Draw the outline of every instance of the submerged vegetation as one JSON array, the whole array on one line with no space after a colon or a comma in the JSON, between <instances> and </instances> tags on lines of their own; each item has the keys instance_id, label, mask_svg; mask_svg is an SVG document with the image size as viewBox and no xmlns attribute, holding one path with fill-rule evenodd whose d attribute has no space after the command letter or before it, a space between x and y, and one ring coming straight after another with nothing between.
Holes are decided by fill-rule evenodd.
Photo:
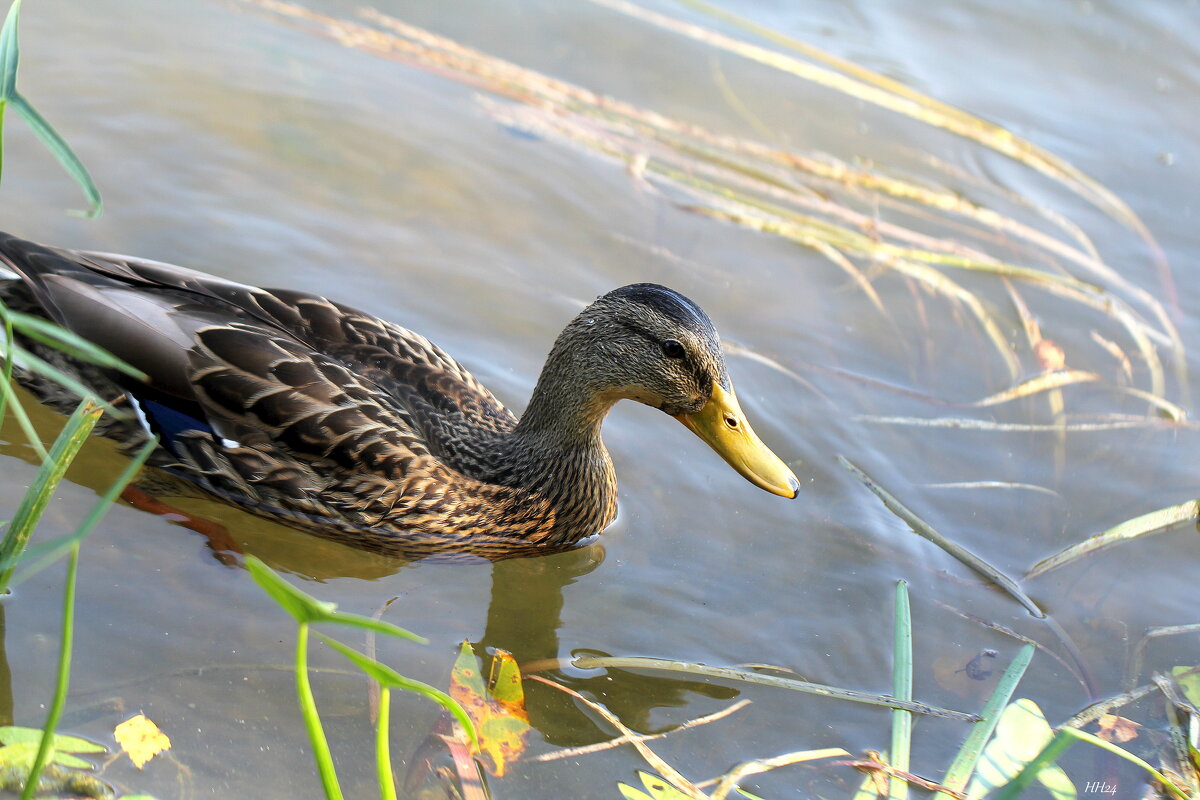
<instances>
[{"instance_id":1,"label":"submerged vegetation","mask_svg":"<svg viewBox=\"0 0 1200 800\"><path fill-rule=\"evenodd\" d=\"M989 432L1018 430L1054 436L1060 456L1067 432L1189 427L1186 352L1172 319L1175 289L1164 257L1146 227L1118 197L1065 161L1005 130L798 41L754 25L699 0L682 0L700 13L771 43L775 50L620 0L592 0L635 21L821 85L967 138L1063 185L1144 241L1158 267L1161 297L1130 282L1105 262L1082 228L1054 210L979 182L972 187L986 202L868 165L850 164L715 132L519 67L368 8L350 21L275 0L239 0L241 6L337 40L352 48L436 70L510 101L482 100L487 111L504 124L620 161L632 178L666 194L682 209L809 247L846 275L884 321L898 325L875 285L884 274L898 277L950 306L987 347L1009 382L980 399L954 403L931 398L931 405L997 410L1035 396L1046 401L1033 418L861 416L861 421L890 426L954 427ZM830 771L867 773L853 797L903 799L918 791L940 798L1015 798L1036 780L1054 799L1078 796L1078 781L1056 763L1069 746L1081 741L1140 767L1159 796L1200 799L1200 664L1180 664L1142 684L1146 647L1156 638L1195 634L1200 625L1164 626L1145 631L1130 652L1122 695L1099 697L1086 660L1052 615L1027 594L1024 583L1109 548L1197 520L1197 499L1145 513L1046 558L1016 580L934 528L859 467L843 458L843 464L907 526L1009 596L1048 632L1054 647L956 609L949 609L1013 640L1004 670L979 712L936 707L913 697L913 630L906 582L896 583L890 693L876 694L814 684L775 666L717 667L660 658L582 655L563 662L518 665L503 651L486 654L492 673L485 685L475 652L465 643L445 691L405 677L372 657L322 635L321 639L372 680L377 787L383 798L522 796L503 782L504 770L520 762L578 758L613 747L632 746L654 772L638 772L640 788L615 778L610 794L632 800L759 798L740 783L764 772L810 761ZM74 357L115 369L130 369L70 332L0 307L6 335L0 414L11 413L41 463L0 544L0 582L6 590L58 558L67 557L56 689L41 730L0 727L0 766L25 798L47 791L110 797L114 789L82 772L90 765L70 754L96 751L97 745L55 733L68 697L77 571L82 540L135 477L154 442L134 457L72 534L29 547L32 533L68 468L106 408L80 385L19 345L18 335L52 344ZM726 719L749 703L744 700L664 734L638 734L598 699L537 672L565 670L637 670L733 685L751 684L890 708L888 751L855 758L840 747L798 751L737 765L709 782L693 782L654 751L647 742ZM297 622L295 688L324 792L331 800L344 796L308 676L309 626L323 622L412 640L420 637L379 619L343 613L297 589L251 555L244 562L249 575ZM611 741L527 757L524 680L566 693L619 734ZM100 195L70 148L16 90L18 0L0 33L0 116L7 104L27 121L83 189L96 214ZM1090 702L1084 710L1053 727L1032 698L1015 698L1025 671L1039 649L1073 673ZM392 689L418 693L443 707L447 714L397 781L388 733ZM80 405L48 449L41 441L10 382L14 367L41 375L80 395ZM911 772L914 715L929 715L966 724L958 754L938 780ZM1085 342L1056 329L1033 309L1048 297L1088 310L1098 327ZM138 765L170 745L148 720L133 718L141 733L117 732L116 737ZM1102 390L1112 407L1104 413L1073 414L1066 398L1084 387ZM1159 731L1114 712L1153 697ZM1024 343L1010 341L996 308L1006 302L1019 323ZM795 374L766 355L734 349L783 372ZM431 751L449 754L452 766L438 768ZM912 223L883 222L878 208Z\"/></svg>"}]
</instances>

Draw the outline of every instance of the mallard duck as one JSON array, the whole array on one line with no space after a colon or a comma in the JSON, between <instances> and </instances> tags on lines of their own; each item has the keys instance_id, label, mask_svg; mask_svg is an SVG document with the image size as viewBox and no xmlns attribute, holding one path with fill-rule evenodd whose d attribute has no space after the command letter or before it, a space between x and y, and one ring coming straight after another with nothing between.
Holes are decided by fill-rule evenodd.
<instances>
[{"instance_id":1,"label":"mallard duck","mask_svg":"<svg viewBox=\"0 0 1200 800\"><path fill-rule=\"evenodd\" d=\"M777 495L794 498L800 485L790 469L756 437L736 399L713 324L699 305L667 287L643 282L604 293L568 323L553 345L526 411L519 419L455 360L419 334L322 297L297 291L259 289L182 267L137 258L48 247L0 233L0 261L18 275L0 288L0 297L11 306L47 317L108 350L148 376L145 382L79 362L65 362L100 397L133 410L127 419L107 419L103 433L135 446L153 434L160 438L152 463L254 513L361 547L410 556L459 551L496 558L562 550L602 531L616 516L617 485L612 463L601 439L601 424L614 403L626 397L657 408L682 422L752 483ZM25 344L47 357L64 358L31 341Z\"/></svg>"}]
</instances>

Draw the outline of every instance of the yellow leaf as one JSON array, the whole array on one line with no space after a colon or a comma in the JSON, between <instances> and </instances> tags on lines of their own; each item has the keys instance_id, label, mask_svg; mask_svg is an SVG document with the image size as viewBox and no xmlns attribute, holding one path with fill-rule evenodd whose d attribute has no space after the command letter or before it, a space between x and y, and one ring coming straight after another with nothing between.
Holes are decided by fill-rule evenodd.
<instances>
[{"instance_id":1,"label":"yellow leaf","mask_svg":"<svg viewBox=\"0 0 1200 800\"><path fill-rule=\"evenodd\" d=\"M524 698L519 671L510 653L496 650L491 679L492 689L485 687L479 668L478 661L469 643L464 642L452 671L449 694L461 704L474 723L479 734L481 762L490 774L498 777L503 776L508 765L520 758L526 746L525 740L530 726L524 706Z\"/></svg>"},{"instance_id":2,"label":"yellow leaf","mask_svg":"<svg viewBox=\"0 0 1200 800\"><path fill-rule=\"evenodd\" d=\"M142 769L145 763L159 753L170 749L171 745L169 738L158 729L156 725L140 713L114 728L114 737L138 769Z\"/></svg>"}]
</instances>

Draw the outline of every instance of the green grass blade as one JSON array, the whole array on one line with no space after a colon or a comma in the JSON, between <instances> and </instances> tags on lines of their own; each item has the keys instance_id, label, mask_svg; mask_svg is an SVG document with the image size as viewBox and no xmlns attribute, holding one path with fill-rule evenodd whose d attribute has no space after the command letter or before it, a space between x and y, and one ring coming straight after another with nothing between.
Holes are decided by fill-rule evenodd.
<instances>
[{"instance_id":1,"label":"green grass blade","mask_svg":"<svg viewBox=\"0 0 1200 800\"><path fill-rule=\"evenodd\" d=\"M19 59L18 29L21 0L14 0L8 11L4 24L0 31L0 102L6 101L15 94L15 85Z\"/></svg>"},{"instance_id":2,"label":"green grass blade","mask_svg":"<svg viewBox=\"0 0 1200 800\"><path fill-rule=\"evenodd\" d=\"M80 544L77 540L71 547L65 582L58 668L55 693L48 711L39 747L21 795L21 800L32 800L37 789L41 771L51 757L55 730L62 714L69 686L74 620L76 584Z\"/></svg>"},{"instance_id":3,"label":"green grass blade","mask_svg":"<svg viewBox=\"0 0 1200 800\"><path fill-rule=\"evenodd\" d=\"M396 800L395 780L390 757L389 732L390 716L390 690L383 687L380 692L377 721L376 744L377 778L382 800Z\"/></svg>"},{"instance_id":4,"label":"green grass blade","mask_svg":"<svg viewBox=\"0 0 1200 800\"><path fill-rule=\"evenodd\" d=\"M852 473L883 502L885 506L909 525L913 532L934 543L964 564L1002 589L1019 602L1035 617L1043 619L1047 616L1034 601L1028 597L1014 580L973 553L947 538L930 526L859 468L843 456L837 457L845 468Z\"/></svg>"},{"instance_id":5,"label":"green grass blade","mask_svg":"<svg viewBox=\"0 0 1200 800\"><path fill-rule=\"evenodd\" d=\"M344 800L338 781L332 757L315 702L308 675L307 660L309 625L301 621L298 627L295 666L298 701L310 740L327 800Z\"/></svg>"},{"instance_id":6,"label":"green grass blade","mask_svg":"<svg viewBox=\"0 0 1200 800\"><path fill-rule=\"evenodd\" d=\"M41 466L29 490L22 500L0 544L0 562L7 562L24 550L32 532L72 460L84 444L102 413L102 409L89 399L80 403L55 441L48 458ZM0 576L0 591L6 590L14 568L9 565Z\"/></svg>"},{"instance_id":7,"label":"green grass blade","mask_svg":"<svg viewBox=\"0 0 1200 800\"><path fill-rule=\"evenodd\" d=\"M995 729L1001 711L1007 706L1012 695L1023 676L1036 650L1032 644L1025 644L1003 674L981 712L983 719L976 723L968 735L942 781L943 785L958 791L963 791L972 775L986 744ZM950 800L950 795L940 791L935 797L944 800Z\"/></svg>"},{"instance_id":8,"label":"green grass blade","mask_svg":"<svg viewBox=\"0 0 1200 800\"><path fill-rule=\"evenodd\" d=\"M872 705L904 709L921 714L969 722L978 722L981 718L976 715L951 710L915 701L902 701L889 696L838 688L789 678L759 673L744 669L712 666L664 659L633 656L595 656L581 655L574 658L571 663L581 669L641 669L681 673L732 681L765 685Z\"/></svg>"},{"instance_id":9,"label":"green grass blade","mask_svg":"<svg viewBox=\"0 0 1200 800\"><path fill-rule=\"evenodd\" d=\"M405 677L389 667L357 651L334 639L318 634L324 642L350 660L369 677L379 683L381 687L389 689L394 688L415 693L433 701L452 714L468 733L473 744L478 747L479 743L476 728L463 707L448 694L425 683Z\"/></svg>"},{"instance_id":10,"label":"green grass blade","mask_svg":"<svg viewBox=\"0 0 1200 800\"><path fill-rule=\"evenodd\" d=\"M81 214L89 218L97 217L102 213L103 207L99 191L87 170L67 143L21 94L14 92L8 99L8 104L26 121L71 177L76 181L89 204L89 209Z\"/></svg>"},{"instance_id":11,"label":"green grass blade","mask_svg":"<svg viewBox=\"0 0 1200 800\"><path fill-rule=\"evenodd\" d=\"M251 576L270 597L299 623L303 625L326 617L336 606L332 603L319 601L285 581L255 556L246 556L245 565Z\"/></svg>"},{"instance_id":12,"label":"green grass blade","mask_svg":"<svg viewBox=\"0 0 1200 800\"><path fill-rule=\"evenodd\" d=\"M912 701L912 630L909 598L906 581L900 580L896 584L895 599L893 685L892 695L896 700ZM911 712L903 709L892 709L891 765L902 772L909 772L912 728L913 720ZM891 775L889 787L889 800L906 800L908 793L908 782L898 775Z\"/></svg>"},{"instance_id":13,"label":"green grass blade","mask_svg":"<svg viewBox=\"0 0 1200 800\"><path fill-rule=\"evenodd\" d=\"M1065 727L1060 729L1059 734L1085 741L1132 762L1146 771L1161 785L1165 787L1169 792L1182 800L1189 800L1188 795L1184 792L1158 770L1144 760L1115 744L1104 740L1092 734L1078 729Z\"/></svg>"},{"instance_id":14,"label":"green grass blade","mask_svg":"<svg viewBox=\"0 0 1200 800\"><path fill-rule=\"evenodd\" d=\"M257 557L247 556L245 564L252 577L274 600L300 623L331 623L373 631L424 643L427 639L390 623L359 615L336 611L336 604L318 600L285 581Z\"/></svg>"}]
</instances>

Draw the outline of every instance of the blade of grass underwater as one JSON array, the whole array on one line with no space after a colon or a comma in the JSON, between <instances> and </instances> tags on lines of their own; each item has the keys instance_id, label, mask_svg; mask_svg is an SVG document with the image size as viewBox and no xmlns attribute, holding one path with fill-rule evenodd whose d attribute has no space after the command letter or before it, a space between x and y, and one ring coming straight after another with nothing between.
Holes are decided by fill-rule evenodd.
<instances>
[{"instance_id":1,"label":"blade of grass underwater","mask_svg":"<svg viewBox=\"0 0 1200 800\"><path fill-rule=\"evenodd\" d=\"M1186 502L1147 513L1121 523L1038 562L1030 569L1024 578L1032 579L1088 556L1143 536L1160 533L1178 524L1195 520L1200 516L1200 500L1191 500Z\"/></svg>"},{"instance_id":2,"label":"blade of grass underwater","mask_svg":"<svg viewBox=\"0 0 1200 800\"><path fill-rule=\"evenodd\" d=\"M1105 421L1057 424L1033 423L1005 423L962 417L893 417L870 415L854 415L851 421L888 425L960 429L966 431L1056 433L1064 429L1070 432L1098 432L1141 428L1162 429L1186 427L1192 429L1199 427L1192 423L1174 423L1168 420L1149 417L1130 417L1122 415L1108 415Z\"/></svg>"},{"instance_id":3,"label":"blade of grass underwater","mask_svg":"<svg viewBox=\"0 0 1200 800\"><path fill-rule=\"evenodd\" d=\"M922 520L858 467L843 456L838 455L839 462L880 499L887 508L903 520L917 534L936 544L958 560L1002 589L1019 602L1036 618L1045 619L1046 615L1035 602L1024 593L1015 581L973 553L945 537Z\"/></svg>"},{"instance_id":4,"label":"blade of grass underwater","mask_svg":"<svg viewBox=\"0 0 1200 800\"><path fill-rule=\"evenodd\" d=\"M759 684L873 705L903 709L921 714L971 722L978 722L979 716L912 701L904 701L888 696L831 687L820 684L758 673L736 668L718 667L666 659L632 656L624 657L584 655L573 658L571 664L579 669L642 669L683 673L739 682Z\"/></svg>"},{"instance_id":5,"label":"blade of grass underwater","mask_svg":"<svg viewBox=\"0 0 1200 800\"><path fill-rule=\"evenodd\" d=\"M88 400L84 400L78 406L54 442L47 459L39 469L30 487L17 509L0 544L0 562L9 562L24 549L35 527L72 460L84 444L103 412L102 408ZM15 567L9 565L0 575L0 592L6 590Z\"/></svg>"},{"instance_id":6,"label":"blade of grass underwater","mask_svg":"<svg viewBox=\"0 0 1200 800\"><path fill-rule=\"evenodd\" d=\"M851 78L771 50L726 36L718 32L646 9L622 0L591 0L597 4L675 33L825 86L978 142L1060 182L1157 246L1142 221L1112 192L1064 160L1001 127L933 100L912 90L898 91L899 84L883 79L867 70L838 60L812 47L803 47L805 55L825 61L856 77ZM732 20L734 15L719 11L721 18ZM776 35L768 37L777 42L783 37Z\"/></svg>"},{"instance_id":7,"label":"blade of grass underwater","mask_svg":"<svg viewBox=\"0 0 1200 800\"><path fill-rule=\"evenodd\" d=\"M966 405L973 407L988 407L1027 397L1043 392L1050 391L1074 384L1099 381L1100 375L1080 370L1061 369L1050 372L1043 373L1007 389Z\"/></svg>"},{"instance_id":8,"label":"blade of grass underwater","mask_svg":"<svg viewBox=\"0 0 1200 800\"><path fill-rule=\"evenodd\" d=\"M99 191L86 168L67 143L57 132L22 95L16 93L8 98L8 102L17 113L26 121L68 174L77 182L89 205L89 210L79 213L88 218L94 218L102 214L103 206Z\"/></svg>"},{"instance_id":9,"label":"blade of grass underwater","mask_svg":"<svg viewBox=\"0 0 1200 800\"><path fill-rule=\"evenodd\" d=\"M896 584L895 597L893 663L893 698L904 701L912 701L913 666L912 657L912 627L907 581L901 580ZM900 709L892 709L891 744L891 765L902 772L909 773L912 729L913 720L911 712ZM908 782L894 773L889 781L889 800L905 800L908 795Z\"/></svg>"},{"instance_id":10,"label":"blade of grass underwater","mask_svg":"<svg viewBox=\"0 0 1200 800\"><path fill-rule=\"evenodd\" d=\"M747 794L738 788L737 784L741 779L785 766L826 758L848 756L848 752L841 748L826 748L817 750L799 751L764 759L757 759L741 763L722 776L711 796L711 800L724 800L735 789L743 794Z\"/></svg>"},{"instance_id":11,"label":"blade of grass underwater","mask_svg":"<svg viewBox=\"0 0 1200 800\"><path fill-rule=\"evenodd\" d=\"M1001 677L981 712L982 719L974 725L947 771L941 783L952 790L963 791L972 775L986 744L995 729L1000 713L1008 704L1011 697L1032 659L1035 649L1033 645L1027 643L1018 652ZM951 800L951 796L940 791L935 797Z\"/></svg>"},{"instance_id":12,"label":"blade of grass underwater","mask_svg":"<svg viewBox=\"0 0 1200 800\"><path fill-rule=\"evenodd\" d=\"M1157 627L1148 629L1137 642L1130 655L1123 685L1126 689L1132 689L1142 671L1144 654L1146 648L1151 640L1158 637L1200 633L1200 623Z\"/></svg>"},{"instance_id":13,"label":"blade of grass underwater","mask_svg":"<svg viewBox=\"0 0 1200 800\"><path fill-rule=\"evenodd\" d=\"M527 679L539 682L572 696L605 719L624 735L648 764L653 768L671 785L692 800L710 800L707 796L690 781L659 756L637 737L636 733L630 729L615 715L604 706L586 697L573 689L537 675L529 675Z\"/></svg>"},{"instance_id":14,"label":"blade of grass underwater","mask_svg":"<svg viewBox=\"0 0 1200 800\"><path fill-rule=\"evenodd\" d=\"M622 746L629 742L623 735L619 737L593 744L561 749L528 757L525 761L544 762L577 757ZM713 713L689 720L668 730L651 734L634 734L643 742L661 738L674 733L715 722L740 710L751 704L751 700L744 699Z\"/></svg>"}]
</instances>

